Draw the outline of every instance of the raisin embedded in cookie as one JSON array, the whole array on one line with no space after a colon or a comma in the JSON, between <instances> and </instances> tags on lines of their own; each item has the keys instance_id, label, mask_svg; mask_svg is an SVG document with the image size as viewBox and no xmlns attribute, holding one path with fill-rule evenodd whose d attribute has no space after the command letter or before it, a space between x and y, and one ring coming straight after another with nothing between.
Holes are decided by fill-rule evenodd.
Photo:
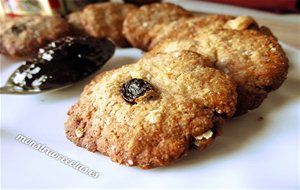
<instances>
[{"instance_id":1,"label":"raisin embedded in cookie","mask_svg":"<svg viewBox=\"0 0 300 190\"><path fill-rule=\"evenodd\" d=\"M160 24L165 24L179 19L192 17L192 13L176 5L169 3L152 3L154 4L145 5L136 10L129 12L124 21L123 32L127 39L131 44L133 46L147 51L149 45L151 42L152 36L149 36L149 32L155 25ZM162 30L158 31L157 35L166 31Z\"/></svg>"},{"instance_id":2,"label":"raisin embedded in cookie","mask_svg":"<svg viewBox=\"0 0 300 190\"><path fill-rule=\"evenodd\" d=\"M110 157L113 161L130 166L138 166L145 169L167 165L187 154L190 147L196 148L200 150L211 144L219 132L218 128L223 123L225 118L229 118L234 114L237 96L235 83L225 74L214 68L210 61L199 54L189 51L160 53L145 56L137 63L124 66L120 68L102 73L94 78L85 88L78 102L68 112L69 116L65 124L65 131L67 138L76 144L93 152L99 152Z\"/></svg>"},{"instance_id":3,"label":"raisin embedded in cookie","mask_svg":"<svg viewBox=\"0 0 300 190\"><path fill-rule=\"evenodd\" d=\"M140 6L145 4L158 3L162 1L163 0L124 0L125 3L130 3Z\"/></svg>"},{"instance_id":4,"label":"raisin embedded in cookie","mask_svg":"<svg viewBox=\"0 0 300 190\"><path fill-rule=\"evenodd\" d=\"M89 5L85 7L80 16L83 25L87 33L88 34L95 37L108 37L112 39L116 44L121 47L125 47L129 45L129 44L123 35L122 32L123 21L128 12L135 10L137 7L131 4L115 3L111 3L101 3Z\"/></svg>"},{"instance_id":5,"label":"raisin embedded in cookie","mask_svg":"<svg viewBox=\"0 0 300 190\"><path fill-rule=\"evenodd\" d=\"M69 25L67 21L57 16L52 17L48 16L22 16L24 17L8 18L4 18L0 19L0 53L11 56L32 56L36 54L38 49L46 44L51 41L56 40L69 34L70 30Z\"/></svg>"},{"instance_id":6,"label":"raisin embedded in cookie","mask_svg":"<svg viewBox=\"0 0 300 190\"><path fill-rule=\"evenodd\" d=\"M152 50L149 52L168 52L184 50L191 50L206 56L216 67L222 71L229 74L238 83L238 102L236 115L240 115L258 107L267 96L269 92L275 90L280 87L287 75L288 65L288 61L284 52L278 43L276 38L268 28L263 26L259 27L255 20L248 16L241 16L235 17L223 15L211 15L205 16L186 18L182 18L176 21L159 24L155 19L150 20L155 24L146 31L148 37L142 38L133 45L140 48L140 44L144 44L142 50ZM131 37L134 32L125 37ZM144 39L147 39L147 43L144 43Z\"/></svg>"}]
</instances>

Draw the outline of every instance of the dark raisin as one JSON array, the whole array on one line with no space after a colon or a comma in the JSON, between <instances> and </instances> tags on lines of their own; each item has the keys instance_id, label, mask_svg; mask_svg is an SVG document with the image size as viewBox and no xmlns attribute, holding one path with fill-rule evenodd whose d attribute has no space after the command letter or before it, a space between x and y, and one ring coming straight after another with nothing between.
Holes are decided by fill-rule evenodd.
<instances>
[{"instance_id":1,"label":"dark raisin","mask_svg":"<svg viewBox=\"0 0 300 190\"><path fill-rule=\"evenodd\" d=\"M138 102L134 101L139 97L143 96L147 91L153 90L153 87L146 81L142 79L140 79L134 78L123 84L120 91L122 96L125 101L131 104L135 104Z\"/></svg>"},{"instance_id":2,"label":"dark raisin","mask_svg":"<svg viewBox=\"0 0 300 190\"><path fill-rule=\"evenodd\" d=\"M257 86L254 88L261 90L263 90L267 92L271 92L273 90L272 86Z\"/></svg>"},{"instance_id":3,"label":"dark raisin","mask_svg":"<svg viewBox=\"0 0 300 190\"><path fill-rule=\"evenodd\" d=\"M221 117L223 119L228 119L228 115L225 113L221 113L221 114L216 111L213 112L215 116Z\"/></svg>"},{"instance_id":4,"label":"dark raisin","mask_svg":"<svg viewBox=\"0 0 300 190\"><path fill-rule=\"evenodd\" d=\"M157 3L162 1L160 0L124 0L125 3L129 3L134 4L140 6L146 4Z\"/></svg>"},{"instance_id":5,"label":"dark raisin","mask_svg":"<svg viewBox=\"0 0 300 190\"><path fill-rule=\"evenodd\" d=\"M37 57L26 61L26 63L17 69L11 76L9 80L10 84L14 86L29 90L44 90L56 88L74 83L92 74L101 68L113 54L115 49L115 45L110 40L106 38L82 37L65 37L63 39L49 43L46 47L40 49Z\"/></svg>"},{"instance_id":6,"label":"dark raisin","mask_svg":"<svg viewBox=\"0 0 300 190\"><path fill-rule=\"evenodd\" d=\"M13 25L11 28L12 33L16 35L19 34L26 29L26 26L23 24L19 24L21 25Z\"/></svg>"},{"instance_id":7,"label":"dark raisin","mask_svg":"<svg viewBox=\"0 0 300 190\"><path fill-rule=\"evenodd\" d=\"M257 30L259 29L259 27L257 23L255 22L254 22L248 26L248 29Z\"/></svg>"},{"instance_id":8,"label":"dark raisin","mask_svg":"<svg viewBox=\"0 0 300 190\"><path fill-rule=\"evenodd\" d=\"M271 86L263 86L263 89L267 92L271 92L273 89L273 87Z\"/></svg>"},{"instance_id":9,"label":"dark raisin","mask_svg":"<svg viewBox=\"0 0 300 190\"><path fill-rule=\"evenodd\" d=\"M259 118L258 116L258 119L256 120L261 121L264 119L261 115Z\"/></svg>"}]
</instances>

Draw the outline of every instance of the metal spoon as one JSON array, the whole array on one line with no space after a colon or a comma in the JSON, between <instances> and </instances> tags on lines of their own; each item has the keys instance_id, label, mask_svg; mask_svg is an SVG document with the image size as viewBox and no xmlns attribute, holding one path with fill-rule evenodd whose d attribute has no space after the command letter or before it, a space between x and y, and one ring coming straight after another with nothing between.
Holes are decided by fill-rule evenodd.
<instances>
[{"instance_id":1,"label":"metal spoon","mask_svg":"<svg viewBox=\"0 0 300 190\"><path fill-rule=\"evenodd\" d=\"M0 88L0 94L35 94L57 90L65 88L89 76L101 68L112 56L115 50L115 46L112 41L106 38L80 37L67 37L58 41L52 42L43 48L40 48L37 57L27 60L26 62L13 72L4 86Z\"/></svg>"},{"instance_id":2,"label":"metal spoon","mask_svg":"<svg viewBox=\"0 0 300 190\"><path fill-rule=\"evenodd\" d=\"M72 86L70 85L62 86L61 88L57 88L49 90L39 90L41 89L33 90L25 90L21 88L16 88L13 86L7 86L7 83L5 86L1 87L0 88L0 94L19 94L24 95L29 94L27 95L32 94L37 94L47 92L59 90L65 88L69 86Z\"/></svg>"}]
</instances>

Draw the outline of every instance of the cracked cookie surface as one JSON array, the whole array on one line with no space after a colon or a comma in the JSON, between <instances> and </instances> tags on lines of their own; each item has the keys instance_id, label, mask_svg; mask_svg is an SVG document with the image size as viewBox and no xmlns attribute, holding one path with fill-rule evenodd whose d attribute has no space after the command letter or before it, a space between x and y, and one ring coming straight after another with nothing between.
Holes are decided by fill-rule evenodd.
<instances>
[{"instance_id":1,"label":"cracked cookie surface","mask_svg":"<svg viewBox=\"0 0 300 190\"><path fill-rule=\"evenodd\" d=\"M286 78L288 70L288 60L284 52L279 44L272 36L268 36L258 31L252 30L241 30L219 29L221 30L209 31L198 31L192 35L170 38L157 45L149 54L160 52L168 52L186 50L194 51L203 55L209 58L216 68L229 75L237 83L238 97L237 110L236 115L240 115L248 112L248 110L257 108L263 101L267 97L268 93L279 88Z\"/></svg>"},{"instance_id":2,"label":"cracked cookie surface","mask_svg":"<svg viewBox=\"0 0 300 190\"><path fill-rule=\"evenodd\" d=\"M225 74L211 67L211 62L199 54L189 51L159 53L144 57L136 63L124 66L120 68L102 73L94 78L85 88L78 102L68 112L69 117L65 124L65 131L67 138L76 144L93 152L99 152L110 157L113 161L123 164L133 166L135 165L145 169L168 165L169 164L185 155L191 146L200 150L211 144L218 133L218 126L224 122L224 117L229 118L234 114L237 95L235 83ZM125 85L126 89L129 86L134 89L127 92L137 91L133 97L136 103L131 103L125 100L121 90ZM142 86L142 91L138 90ZM135 84L138 79L139 83Z\"/></svg>"},{"instance_id":3,"label":"cracked cookie surface","mask_svg":"<svg viewBox=\"0 0 300 190\"><path fill-rule=\"evenodd\" d=\"M238 83L238 101L236 115L241 115L246 113L250 110L257 108L267 96L269 92L273 91L279 88L287 76L288 66L288 60L277 39L267 27L258 25L254 19L248 16L238 16L236 17L224 15L209 15L207 16L200 16L184 17L172 21L167 19L166 21L161 23L156 19L148 18L151 25L148 29L143 31L144 35L133 43L134 46L150 52L164 52L186 50L194 51L207 57L215 66L223 72L228 74ZM140 12L139 19L150 13L149 9ZM128 38L135 37L137 33L133 31L125 36ZM167 17L167 13L165 13L161 10L162 17ZM131 18L128 17L124 20L130 23Z\"/></svg>"}]
</instances>

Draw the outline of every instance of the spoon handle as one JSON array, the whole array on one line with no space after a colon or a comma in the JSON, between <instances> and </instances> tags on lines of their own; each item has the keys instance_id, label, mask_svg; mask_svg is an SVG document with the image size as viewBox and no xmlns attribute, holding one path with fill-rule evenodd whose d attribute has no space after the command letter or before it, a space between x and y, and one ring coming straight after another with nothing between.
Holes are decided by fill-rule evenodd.
<instances>
[{"instance_id":1,"label":"spoon handle","mask_svg":"<svg viewBox=\"0 0 300 190\"><path fill-rule=\"evenodd\" d=\"M0 87L0 94L20 94L23 92L20 92L16 91L13 87L7 86L2 86L4 87Z\"/></svg>"},{"instance_id":2,"label":"spoon handle","mask_svg":"<svg viewBox=\"0 0 300 190\"><path fill-rule=\"evenodd\" d=\"M36 94L41 92L38 91L29 91L21 90L21 89L19 90L11 86L2 86L4 87L0 87L0 94L21 94L19 95L24 94Z\"/></svg>"}]
</instances>

